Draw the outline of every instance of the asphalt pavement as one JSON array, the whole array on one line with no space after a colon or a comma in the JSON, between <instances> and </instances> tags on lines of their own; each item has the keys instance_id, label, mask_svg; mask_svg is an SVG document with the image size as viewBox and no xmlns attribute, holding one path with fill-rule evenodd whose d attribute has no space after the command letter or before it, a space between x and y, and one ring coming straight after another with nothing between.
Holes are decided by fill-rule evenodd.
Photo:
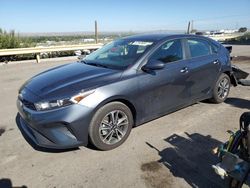
<instances>
[{"instance_id":1,"label":"asphalt pavement","mask_svg":"<svg viewBox=\"0 0 250 188\"><path fill-rule=\"evenodd\" d=\"M91 148L81 147L77 149L73 150L58 152L54 151L38 150L34 148L25 140L17 127L15 119L17 114L16 101L18 88L30 77L44 70L77 59L73 57L65 60L59 59L38 64L30 62L5 65L0 66L0 170L0 187L4 185L35 187L35 188L44 187L89 187L93 188L100 187L104 188L113 187L154 187L158 188L171 187L225 187L225 181L221 180L212 170L211 165L218 163L217 157L212 154L211 150L223 142L228 138L227 130L237 130L240 116L243 112L250 110L250 87L239 86L235 88L232 88L228 99L225 103L219 104L213 104L206 102L200 102L191 106L145 124L133 129L128 139L122 146L110 151L98 151ZM237 62L238 66L249 72L250 72L250 61Z\"/></svg>"}]
</instances>

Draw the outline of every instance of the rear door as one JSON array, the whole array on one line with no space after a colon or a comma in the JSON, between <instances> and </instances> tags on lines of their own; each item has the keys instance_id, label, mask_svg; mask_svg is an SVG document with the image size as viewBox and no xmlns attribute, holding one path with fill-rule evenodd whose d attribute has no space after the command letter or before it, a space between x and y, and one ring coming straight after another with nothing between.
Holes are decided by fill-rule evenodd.
<instances>
[{"instance_id":1,"label":"rear door","mask_svg":"<svg viewBox=\"0 0 250 188\"><path fill-rule=\"evenodd\" d=\"M192 84L191 89L191 95L193 100L197 100L206 98L208 96L212 89L219 75L220 71L221 64L219 61L217 53L215 53L212 49L210 42L204 39L194 38L187 38L185 43L186 47L190 72L189 82L193 83Z\"/></svg>"}]
</instances>

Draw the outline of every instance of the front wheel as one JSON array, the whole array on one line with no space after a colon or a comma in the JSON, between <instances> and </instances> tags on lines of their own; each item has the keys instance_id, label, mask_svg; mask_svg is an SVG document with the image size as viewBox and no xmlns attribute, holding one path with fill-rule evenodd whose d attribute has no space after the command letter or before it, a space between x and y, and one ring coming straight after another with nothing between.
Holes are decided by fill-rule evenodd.
<instances>
[{"instance_id":1,"label":"front wheel","mask_svg":"<svg viewBox=\"0 0 250 188\"><path fill-rule=\"evenodd\" d=\"M126 140L129 135L134 122L133 121L133 117L131 112L129 108L124 104L120 102L112 102L105 105L98 110L97 111L94 115L89 128L89 135L91 143L97 148L101 150L110 150L115 148L119 146Z\"/></svg>"},{"instance_id":2,"label":"front wheel","mask_svg":"<svg viewBox=\"0 0 250 188\"><path fill-rule=\"evenodd\" d=\"M224 102L227 98L229 94L231 83L230 84L230 79L228 75L224 73L222 73L218 79L213 89L213 95L211 99L212 102L216 103L220 103Z\"/></svg>"}]
</instances>

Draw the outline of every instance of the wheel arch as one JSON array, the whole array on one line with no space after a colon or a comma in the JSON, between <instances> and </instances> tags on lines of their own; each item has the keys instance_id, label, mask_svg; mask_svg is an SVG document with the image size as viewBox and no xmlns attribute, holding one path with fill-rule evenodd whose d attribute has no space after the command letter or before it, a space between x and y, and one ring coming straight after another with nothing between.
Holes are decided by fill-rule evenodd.
<instances>
[{"instance_id":1,"label":"wheel arch","mask_svg":"<svg viewBox=\"0 0 250 188\"><path fill-rule=\"evenodd\" d=\"M237 81L235 77L232 72L228 71L226 71L222 72L229 76L231 84L234 86L237 86Z\"/></svg>"},{"instance_id":2,"label":"wheel arch","mask_svg":"<svg viewBox=\"0 0 250 188\"><path fill-rule=\"evenodd\" d=\"M103 101L95 108L95 112L100 108L105 105L112 102L120 102L127 106L130 110L132 114L134 123L133 127L134 126L135 126L137 118L137 111L135 106L130 100L123 98L125 97L118 96L116 97L109 98Z\"/></svg>"}]
</instances>

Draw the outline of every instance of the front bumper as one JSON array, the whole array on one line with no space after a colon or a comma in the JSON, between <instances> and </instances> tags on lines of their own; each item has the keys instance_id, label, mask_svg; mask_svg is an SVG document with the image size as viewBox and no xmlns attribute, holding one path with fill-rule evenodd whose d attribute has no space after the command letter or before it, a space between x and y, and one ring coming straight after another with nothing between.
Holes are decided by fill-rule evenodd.
<instances>
[{"instance_id":1,"label":"front bumper","mask_svg":"<svg viewBox=\"0 0 250 188\"><path fill-rule=\"evenodd\" d=\"M29 109L18 100L17 101L17 106L19 113L17 120L19 124L19 127L23 133L37 145L44 148L63 149L74 148L79 146L88 144L88 129L93 113L91 108L76 104L61 108L47 111L37 111Z\"/></svg>"}]
</instances>

